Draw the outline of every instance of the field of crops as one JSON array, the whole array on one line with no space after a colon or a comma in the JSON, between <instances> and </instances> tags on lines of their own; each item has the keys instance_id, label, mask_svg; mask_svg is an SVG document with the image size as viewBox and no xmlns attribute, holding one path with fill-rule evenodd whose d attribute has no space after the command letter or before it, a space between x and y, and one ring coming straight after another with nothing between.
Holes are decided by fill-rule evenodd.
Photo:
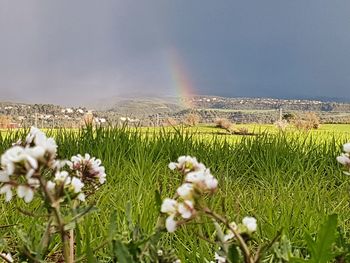
<instances>
[{"instance_id":1,"label":"field of crops","mask_svg":"<svg viewBox=\"0 0 350 263\"><path fill-rule=\"evenodd\" d=\"M161 199L173 196L182 179L179 174L168 169L168 164L182 155L194 156L208 167L219 181L218 190L206 198L210 207L220 213L225 215L232 221L240 222L244 216L255 216L259 225L252 245L272 240L281 229L291 243L293 251L297 251L303 257L310 255L306 248L305 233L309 233L313 238L328 214L338 214L338 226L349 239L350 229L350 208L349 187L350 177L343 174L341 165L336 162L336 157L341 153L343 144L349 139L350 125L323 125L320 130L308 133L292 132L280 133L268 126L264 127L249 126L249 130L260 131L255 136L238 136L209 134L216 129L209 127L203 127L187 129L149 129L146 134L145 129L110 128L98 129L46 131L57 140L59 157L63 159L78 153L83 154L88 153L101 159L107 174L107 182L88 201L95 204L96 210L91 212L78 222L79 242L77 249L80 254L90 251L89 262L112 262L113 248L108 241L112 231L115 238L127 244L153 233L160 213L159 192ZM35 255L47 218L41 217L42 207L38 200L26 205L21 199L14 198L7 204L2 197L1 205L0 229L2 240L1 251L10 251L15 257L22 248L27 247ZM209 262L214 259L214 252L219 248L215 243L215 229L209 219L199 218L180 228L174 233L164 233L157 244L157 249L173 252L182 262ZM4 152L12 143L24 138L27 131L21 130L15 132L2 132L0 139L0 153ZM51 242L47 261L60 253L59 238L55 236L56 242ZM288 262L277 260L270 249L264 258L265 262Z\"/></svg>"}]
</instances>

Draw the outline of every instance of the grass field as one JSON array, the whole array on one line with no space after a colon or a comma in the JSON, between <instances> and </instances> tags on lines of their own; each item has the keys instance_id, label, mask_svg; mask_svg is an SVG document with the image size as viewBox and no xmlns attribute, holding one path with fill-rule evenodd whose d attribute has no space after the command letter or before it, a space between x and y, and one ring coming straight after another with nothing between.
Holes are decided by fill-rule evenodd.
<instances>
[{"instance_id":1,"label":"grass field","mask_svg":"<svg viewBox=\"0 0 350 263\"><path fill-rule=\"evenodd\" d=\"M163 198L172 195L182 180L167 168L168 162L176 160L179 155L193 155L208 166L219 181L219 191L207 201L218 211L227 214L233 221L239 221L246 215L255 216L258 220L257 240L262 241L273 238L279 229L283 229L295 249L303 250L305 246L304 237L305 231L313 235L327 214L337 213L339 217L339 225L349 237L350 230L350 218L349 177L342 174L340 165L334 160L341 151L341 145L349 139L350 125L322 125L320 130L306 134L292 132L280 133L271 126L245 125L250 130L259 132L260 136L235 136L219 135L210 133L217 130L212 127L199 127L169 132L170 128L164 130L152 129L146 133L144 129L112 129L47 131L55 137L59 147L60 158L72 156L77 153L89 153L101 159L107 170L108 181L94 197L94 201L98 210L85 218L80 224L83 245L90 241L92 248L97 248L108 235L111 215L116 210L118 235L127 241L130 237L126 209L128 202L131 206L131 217L134 223L139 224L141 233L152 233L159 214L159 208L155 199L155 194L158 190ZM24 210L40 213L39 203L34 202L27 206L22 200L14 199L10 203L0 202L0 226L11 225L11 227L0 228L1 234L6 243L4 247L13 251L24 238L28 244L39 240L45 218L32 217L19 212L16 208L19 204ZM167 234L160 240L160 246L174 250L182 262L203 262L213 260L214 247L197 236L203 236L213 239L214 230L209 221L199 221L181 228L174 234ZM13 132L1 132L0 143L0 153L24 135L23 131ZM110 262L111 247L105 246L95 252L98 262ZM51 246L52 253L58 250L58 246Z\"/></svg>"}]
</instances>

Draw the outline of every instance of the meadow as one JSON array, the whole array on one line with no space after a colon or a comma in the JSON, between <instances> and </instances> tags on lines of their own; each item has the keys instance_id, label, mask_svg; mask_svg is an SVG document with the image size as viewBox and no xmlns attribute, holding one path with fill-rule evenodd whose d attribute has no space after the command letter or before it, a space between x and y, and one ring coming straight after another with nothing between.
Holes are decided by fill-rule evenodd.
<instances>
[{"instance_id":1,"label":"meadow","mask_svg":"<svg viewBox=\"0 0 350 263\"><path fill-rule=\"evenodd\" d=\"M281 132L271 126L249 125L248 129L255 132L255 136L229 135L220 134L214 127L201 126L187 129L183 128L150 129L142 128L106 128L45 131L55 138L59 147L58 155L63 158L78 153L83 154L88 153L101 159L106 168L107 182L90 200L96 205L96 210L88 214L78 225L82 250L91 250L97 262L111 262L112 247L104 241L111 235L111 224L115 235L126 243L130 242L137 236L146 236L153 232L160 214L159 195L163 199L172 195L181 183L181 177L168 169L168 164L182 155L194 156L209 167L219 182L218 191L207 200L211 208L237 222L247 215L257 217L258 227L256 238L257 242L265 242L274 238L278 231L282 230L285 235L291 242L293 249L302 255L307 256L305 237L306 232L313 237L326 216L334 213L338 214L338 226L347 238L350 234L350 209L349 186L350 178L342 173L342 167L336 161L336 157L341 153L343 144L350 140L350 125L322 125L320 130L307 133L291 131ZM27 204L17 198L8 203L0 202L0 228L2 240L2 249L13 253L22 246L27 246L34 250L35 244L39 242L45 218L40 217L40 202L34 202ZM159 241L158 246L164 250L171 250L183 262L208 262L214 259L215 245L207 242L206 238L215 243L214 228L209 220L201 219L179 228L175 233L165 233ZM2 131L0 139L0 153L4 152L14 142L25 137L26 130ZM272 257L273 252L267 252L264 262L279 262ZM58 252L59 247L53 244L49 248L51 256Z\"/></svg>"}]
</instances>

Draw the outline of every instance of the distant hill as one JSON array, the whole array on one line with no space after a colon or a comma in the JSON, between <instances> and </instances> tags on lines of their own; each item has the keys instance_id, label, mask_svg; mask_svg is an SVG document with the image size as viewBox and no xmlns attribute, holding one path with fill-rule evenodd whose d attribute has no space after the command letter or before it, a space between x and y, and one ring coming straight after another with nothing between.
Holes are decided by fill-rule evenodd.
<instances>
[{"instance_id":1,"label":"distant hill","mask_svg":"<svg viewBox=\"0 0 350 263\"><path fill-rule=\"evenodd\" d=\"M115 97L98 101L89 105L89 107L99 111L117 112L117 113L128 116L136 116L140 117L152 115L157 114L170 114L176 112L181 111L185 109L177 98L173 97L135 97Z\"/></svg>"}]
</instances>

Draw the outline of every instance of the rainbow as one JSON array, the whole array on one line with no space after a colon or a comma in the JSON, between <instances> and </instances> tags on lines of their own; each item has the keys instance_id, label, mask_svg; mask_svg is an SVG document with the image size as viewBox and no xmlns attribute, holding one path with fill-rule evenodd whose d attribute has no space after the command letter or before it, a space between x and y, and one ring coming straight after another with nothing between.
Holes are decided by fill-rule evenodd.
<instances>
[{"instance_id":1,"label":"rainbow","mask_svg":"<svg viewBox=\"0 0 350 263\"><path fill-rule=\"evenodd\" d=\"M191 98L195 95L194 88L189 77L187 73L188 72L185 67L184 64L179 55L174 49L170 53L170 65L171 76L176 94L183 106L187 108L192 108L193 106L191 102Z\"/></svg>"}]
</instances>

